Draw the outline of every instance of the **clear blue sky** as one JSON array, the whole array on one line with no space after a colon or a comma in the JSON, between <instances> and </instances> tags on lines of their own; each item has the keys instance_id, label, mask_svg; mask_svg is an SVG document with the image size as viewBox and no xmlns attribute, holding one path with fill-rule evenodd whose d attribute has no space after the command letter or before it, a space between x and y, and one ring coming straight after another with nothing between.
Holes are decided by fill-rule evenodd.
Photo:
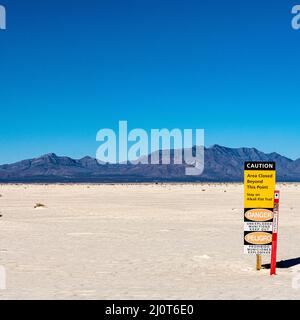
<instances>
[{"instance_id":1,"label":"clear blue sky","mask_svg":"<svg viewBox=\"0 0 300 320\"><path fill-rule=\"evenodd\" d=\"M116 128L119 120L128 120L130 128L204 128L206 132L206 145L219 144L232 147L246 146L258 148L266 152L276 151L291 158L300 158L300 105L299 82L300 32L291 28L291 8L297 1L254 0L250 1L232 0L179 0L41 0L0 0L7 10L7 31L0 31L0 105L1 115L0 138L0 163L6 163L51 152L78 158L88 154L94 157L98 145L94 138L98 130L105 127Z\"/></svg>"}]
</instances>

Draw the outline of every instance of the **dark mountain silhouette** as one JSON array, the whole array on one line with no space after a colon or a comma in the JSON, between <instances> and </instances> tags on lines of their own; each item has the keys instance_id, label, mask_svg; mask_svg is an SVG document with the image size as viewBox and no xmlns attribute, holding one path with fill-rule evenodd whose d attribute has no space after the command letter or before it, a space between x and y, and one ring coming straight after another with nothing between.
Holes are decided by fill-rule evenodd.
<instances>
[{"instance_id":1,"label":"dark mountain silhouette","mask_svg":"<svg viewBox=\"0 0 300 320\"><path fill-rule=\"evenodd\" d=\"M167 165L160 165L142 164L134 165L130 164L126 165L119 165L99 164L96 159L89 157L85 157L79 160L75 160L68 157L60 157L53 153L42 156L38 158L21 161L13 164L0 165L0 182L111 182L191 182L195 181L230 182L234 182L243 181L243 165L245 161L275 161L277 166L277 181L300 181L300 159L294 161L276 153L266 154L254 148L229 148L215 145L210 148L205 148L205 166L204 173L200 176L186 176L185 173L186 164L178 165L171 164ZM174 151L171 151L171 159L174 159Z\"/></svg>"}]
</instances>

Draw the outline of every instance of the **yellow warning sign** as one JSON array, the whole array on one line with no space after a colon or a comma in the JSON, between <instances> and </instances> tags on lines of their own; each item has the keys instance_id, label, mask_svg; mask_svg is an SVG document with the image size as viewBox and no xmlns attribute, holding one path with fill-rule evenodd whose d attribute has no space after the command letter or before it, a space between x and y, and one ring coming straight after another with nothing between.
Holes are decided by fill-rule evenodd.
<instances>
[{"instance_id":1,"label":"yellow warning sign","mask_svg":"<svg viewBox=\"0 0 300 320\"><path fill-rule=\"evenodd\" d=\"M244 208L273 208L274 204L274 194L276 182L275 162L245 162L244 181Z\"/></svg>"}]
</instances>

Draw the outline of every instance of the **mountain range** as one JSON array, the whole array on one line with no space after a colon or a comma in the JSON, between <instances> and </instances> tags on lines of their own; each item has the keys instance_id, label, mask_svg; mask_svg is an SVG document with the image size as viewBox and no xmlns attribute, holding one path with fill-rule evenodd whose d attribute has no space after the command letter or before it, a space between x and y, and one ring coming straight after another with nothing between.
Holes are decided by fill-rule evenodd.
<instances>
[{"instance_id":1,"label":"mountain range","mask_svg":"<svg viewBox=\"0 0 300 320\"><path fill-rule=\"evenodd\" d=\"M185 170L188 164L177 165L173 164L165 165L139 164L135 165L131 164L126 165L122 164L99 164L95 158L87 157L77 160L65 156L61 157L53 153L44 155L38 158L25 160L12 164L0 165L0 182L4 183L13 182L26 182L49 183L59 182L63 183L72 182L85 182L106 183L129 182L218 182L239 182L243 181L243 166L245 161L275 161L277 170L277 181L300 181L300 159L294 161L277 153L271 153L267 154L254 148L230 148L217 145L212 146L214 147L205 148L205 168L203 174L199 176L189 176L185 175ZM174 149L171 153L171 159L174 159Z\"/></svg>"}]
</instances>

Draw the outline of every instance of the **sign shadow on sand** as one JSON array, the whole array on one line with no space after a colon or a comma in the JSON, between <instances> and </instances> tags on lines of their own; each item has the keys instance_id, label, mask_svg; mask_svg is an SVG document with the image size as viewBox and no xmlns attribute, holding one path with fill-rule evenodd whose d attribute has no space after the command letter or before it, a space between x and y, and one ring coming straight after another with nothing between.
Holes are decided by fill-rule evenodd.
<instances>
[{"instance_id":1,"label":"sign shadow on sand","mask_svg":"<svg viewBox=\"0 0 300 320\"><path fill-rule=\"evenodd\" d=\"M281 262L277 262L277 268L284 269L290 268L296 266L296 265L300 265L300 257L291 259L283 260L279 261ZM262 267L265 269L270 269L270 264L264 264Z\"/></svg>"}]
</instances>

